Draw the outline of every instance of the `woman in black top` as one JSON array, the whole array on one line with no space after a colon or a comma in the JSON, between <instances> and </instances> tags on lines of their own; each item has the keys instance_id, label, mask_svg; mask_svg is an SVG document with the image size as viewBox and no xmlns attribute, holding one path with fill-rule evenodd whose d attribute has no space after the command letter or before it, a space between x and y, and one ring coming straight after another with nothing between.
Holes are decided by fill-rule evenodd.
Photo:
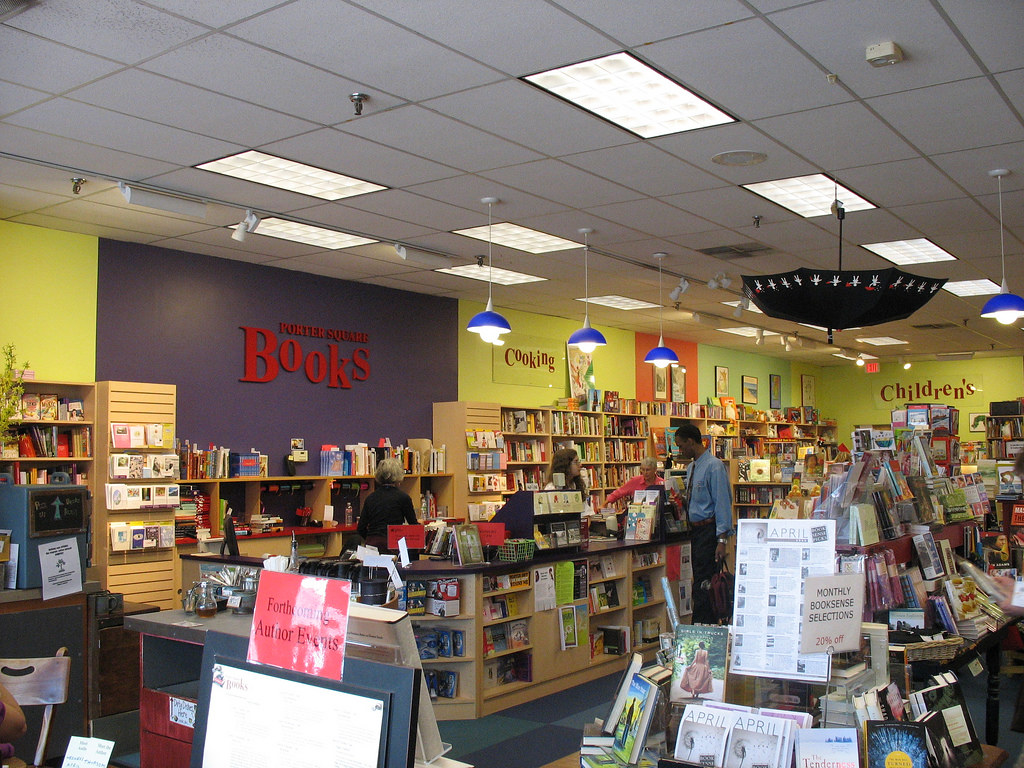
<instances>
[{"instance_id":1,"label":"woman in black top","mask_svg":"<svg viewBox=\"0 0 1024 768\"><path fill-rule=\"evenodd\" d=\"M376 547L381 552L387 552L387 529L389 525L417 524L415 512L410 496L398 487L404 476L404 471L399 461L393 458L381 461L377 466L375 474L376 488L363 502L357 529L367 545Z\"/></svg>"}]
</instances>

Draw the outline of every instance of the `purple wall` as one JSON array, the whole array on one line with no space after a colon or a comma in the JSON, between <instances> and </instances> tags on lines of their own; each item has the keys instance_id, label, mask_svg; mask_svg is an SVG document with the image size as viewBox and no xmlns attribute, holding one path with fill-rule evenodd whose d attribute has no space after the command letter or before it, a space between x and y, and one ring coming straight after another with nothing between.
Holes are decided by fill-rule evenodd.
<instances>
[{"instance_id":1,"label":"purple wall","mask_svg":"<svg viewBox=\"0 0 1024 768\"><path fill-rule=\"evenodd\" d=\"M397 444L411 437L431 437L433 401L457 400L457 301L291 271L147 246L101 239L99 247L96 379L177 384L177 436L205 445L212 442L236 450L255 448L271 456L271 474L279 473L292 436L305 438L311 461L298 469L300 474L319 474L318 451L322 443L371 442L385 435ZM301 368L267 383L243 382L245 359L243 326L272 330L279 344L294 338L304 351L329 354L328 344L337 343L341 357L349 359L356 348L368 349L369 376L347 364L351 388L329 388L325 382L311 383ZM368 334L366 342L338 341L282 333L281 322Z\"/></svg>"}]
</instances>

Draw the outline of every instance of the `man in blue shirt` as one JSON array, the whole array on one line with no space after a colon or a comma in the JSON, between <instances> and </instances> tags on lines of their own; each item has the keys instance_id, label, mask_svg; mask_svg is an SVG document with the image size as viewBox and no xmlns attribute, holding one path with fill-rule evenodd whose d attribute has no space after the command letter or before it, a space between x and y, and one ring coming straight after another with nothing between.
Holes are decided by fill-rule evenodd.
<instances>
[{"instance_id":1,"label":"man in blue shirt","mask_svg":"<svg viewBox=\"0 0 1024 768\"><path fill-rule=\"evenodd\" d=\"M710 598L710 579L719 569L719 561L725 556L729 536L733 534L732 511L732 495L728 471L724 463L706 449L699 429L693 423L685 422L676 429L675 441L682 459L690 461L687 474L687 510L692 531L691 546L694 577L692 623L717 624L717 618L712 610Z\"/></svg>"}]
</instances>

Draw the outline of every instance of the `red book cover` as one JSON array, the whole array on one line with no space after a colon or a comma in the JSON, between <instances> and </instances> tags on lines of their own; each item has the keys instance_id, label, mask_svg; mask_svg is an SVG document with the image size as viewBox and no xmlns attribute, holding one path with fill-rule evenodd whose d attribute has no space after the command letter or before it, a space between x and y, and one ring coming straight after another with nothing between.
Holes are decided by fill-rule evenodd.
<instances>
[{"instance_id":1,"label":"red book cover","mask_svg":"<svg viewBox=\"0 0 1024 768\"><path fill-rule=\"evenodd\" d=\"M19 438L19 455L22 457L32 458L38 456L31 438L27 433L22 433Z\"/></svg>"},{"instance_id":2,"label":"red book cover","mask_svg":"<svg viewBox=\"0 0 1024 768\"><path fill-rule=\"evenodd\" d=\"M57 437L56 452L56 456L60 458L65 458L71 456L69 435L66 433L58 433Z\"/></svg>"}]
</instances>

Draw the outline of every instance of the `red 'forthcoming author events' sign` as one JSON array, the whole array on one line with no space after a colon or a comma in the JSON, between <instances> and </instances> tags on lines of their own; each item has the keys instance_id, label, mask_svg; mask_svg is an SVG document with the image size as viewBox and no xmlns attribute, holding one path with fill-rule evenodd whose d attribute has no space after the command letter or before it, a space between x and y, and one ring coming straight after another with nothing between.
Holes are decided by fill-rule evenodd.
<instances>
[{"instance_id":1,"label":"red 'forthcoming author events' sign","mask_svg":"<svg viewBox=\"0 0 1024 768\"><path fill-rule=\"evenodd\" d=\"M342 676L351 586L349 581L289 573L264 570L260 576L248 650L248 660L337 680Z\"/></svg>"},{"instance_id":2,"label":"red 'forthcoming author events' sign","mask_svg":"<svg viewBox=\"0 0 1024 768\"><path fill-rule=\"evenodd\" d=\"M400 539L405 538L407 548L411 550L421 550L425 548L425 528L421 525L389 525L387 529L387 545L389 550L396 550L400 547L398 543Z\"/></svg>"},{"instance_id":3,"label":"red 'forthcoming author events' sign","mask_svg":"<svg viewBox=\"0 0 1024 768\"><path fill-rule=\"evenodd\" d=\"M504 523L480 522L474 523L478 527L482 546L502 546L505 541L506 532Z\"/></svg>"}]
</instances>

